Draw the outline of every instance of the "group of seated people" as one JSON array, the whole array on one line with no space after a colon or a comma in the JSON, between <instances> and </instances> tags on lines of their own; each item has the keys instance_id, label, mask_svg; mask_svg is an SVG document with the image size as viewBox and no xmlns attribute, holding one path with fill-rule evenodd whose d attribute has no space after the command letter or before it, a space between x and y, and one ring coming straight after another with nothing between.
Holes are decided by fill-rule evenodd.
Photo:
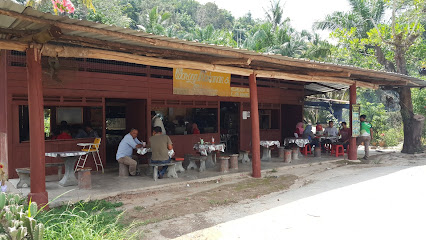
<instances>
[{"instance_id":1,"label":"group of seated people","mask_svg":"<svg viewBox=\"0 0 426 240\"><path fill-rule=\"evenodd\" d=\"M315 135L312 130L312 125L308 124L303 130L303 124L304 123L300 122L296 125L296 129L294 133L295 137L299 137L306 138L309 140L311 146L315 147L320 146L324 152L325 150L324 145L332 143L330 139L325 138L322 142L319 141L320 137L324 136L327 137L340 137L337 142L342 145L343 145L346 150L349 144L350 136L350 130L347 126L347 122L342 122L340 130L334 127L334 121L329 121L328 126L324 129L320 123L317 123Z\"/></svg>"},{"instance_id":2,"label":"group of seated people","mask_svg":"<svg viewBox=\"0 0 426 240\"><path fill-rule=\"evenodd\" d=\"M99 136L97 132L89 125L84 125L83 127L79 126L76 128L74 125L73 127L69 126L67 122L66 121L62 121L60 125L60 126L57 127L58 131L55 131L56 133L51 134L50 139L55 140L67 139L80 138L98 138ZM73 131L72 132L73 129L77 129Z\"/></svg>"}]
</instances>

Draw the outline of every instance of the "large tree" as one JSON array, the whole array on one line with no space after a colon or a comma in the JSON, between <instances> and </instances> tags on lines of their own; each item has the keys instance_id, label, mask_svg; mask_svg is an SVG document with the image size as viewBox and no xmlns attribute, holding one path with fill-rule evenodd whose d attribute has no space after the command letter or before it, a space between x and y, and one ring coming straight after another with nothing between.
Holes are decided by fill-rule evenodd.
<instances>
[{"instance_id":1,"label":"large tree","mask_svg":"<svg viewBox=\"0 0 426 240\"><path fill-rule=\"evenodd\" d=\"M366 59L373 59L383 67L381 68L391 72L396 72L401 74L408 75L407 66L407 52L418 44L418 39L421 35L424 29L421 23L425 18L425 0L350 0L352 11L348 13L337 12L327 16L325 20L316 24L315 27L321 29L329 29L334 30L334 36L340 37L340 42L345 44L344 48L352 48L351 54L361 56ZM407 153L413 153L422 151L421 141L418 133L422 126L419 125L414 115L410 89L405 87L396 88L396 91L399 95L399 101L404 127L404 143L402 152ZM384 13L384 6L392 11L392 17L386 22L382 20ZM363 61L363 64L369 63L368 61ZM355 58L358 62L361 59ZM373 67L374 63L370 63Z\"/></svg>"}]
</instances>

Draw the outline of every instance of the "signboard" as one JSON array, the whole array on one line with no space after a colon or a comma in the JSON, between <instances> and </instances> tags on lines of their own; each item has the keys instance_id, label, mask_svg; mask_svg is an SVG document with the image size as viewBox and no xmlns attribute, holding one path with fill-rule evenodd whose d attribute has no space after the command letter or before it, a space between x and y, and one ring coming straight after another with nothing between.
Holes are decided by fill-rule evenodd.
<instances>
[{"instance_id":1,"label":"signboard","mask_svg":"<svg viewBox=\"0 0 426 240\"><path fill-rule=\"evenodd\" d=\"M184 95L193 95L216 96L231 96L231 91L230 84L231 74L224 73L212 72L202 70L198 70L178 68L173 68L173 94Z\"/></svg>"},{"instance_id":2,"label":"signboard","mask_svg":"<svg viewBox=\"0 0 426 240\"><path fill-rule=\"evenodd\" d=\"M250 93L249 88L233 87L230 86L231 78L231 74L189 69L175 68L173 71L173 94L180 95L193 95L214 96L231 97L250 98Z\"/></svg>"},{"instance_id":3,"label":"signboard","mask_svg":"<svg viewBox=\"0 0 426 240\"><path fill-rule=\"evenodd\" d=\"M250 89L248 88L232 87L231 88L231 97L249 98L250 98Z\"/></svg>"},{"instance_id":4,"label":"signboard","mask_svg":"<svg viewBox=\"0 0 426 240\"><path fill-rule=\"evenodd\" d=\"M351 125L352 131L352 137L358 137L360 134L360 119L359 121L360 113L360 106L359 104L355 104L353 105L352 106L352 121Z\"/></svg>"}]
</instances>

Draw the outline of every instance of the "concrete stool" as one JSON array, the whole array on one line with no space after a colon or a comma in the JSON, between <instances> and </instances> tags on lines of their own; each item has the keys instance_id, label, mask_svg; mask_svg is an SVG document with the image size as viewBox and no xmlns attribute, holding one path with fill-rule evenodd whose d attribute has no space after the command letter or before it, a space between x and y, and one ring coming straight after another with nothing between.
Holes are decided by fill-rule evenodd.
<instances>
[{"instance_id":1,"label":"concrete stool","mask_svg":"<svg viewBox=\"0 0 426 240\"><path fill-rule=\"evenodd\" d=\"M319 147L315 147L314 150L314 157L321 157L321 150L322 152L321 147L317 146Z\"/></svg>"},{"instance_id":2,"label":"concrete stool","mask_svg":"<svg viewBox=\"0 0 426 240\"><path fill-rule=\"evenodd\" d=\"M292 148L292 160L298 160L299 158L298 159L299 149L298 148L294 148L293 150Z\"/></svg>"},{"instance_id":3,"label":"concrete stool","mask_svg":"<svg viewBox=\"0 0 426 240\"><path fill-rule=\"evenodd\" d=\"M232 170L238 170L238 154L233 154L231 155L230 156L230 165L229 169Z\"/></svg>"},{"instance_id":4,"label":"concrete stool","mask_svg":"<svg viewBox=\"0 0 426 240\"><path fill-rule=\"evenodd\" d=\"M285 148L283 147L278 147L279 154L279 158L282 159L284 158L284 152Z\"/></svg>"},{"instance_id":5,"label":"concrete stool","mask_svg":"<svg viewBox=\"0 0 426 240\"><path fill-rule=\"evenodd\" d=\"M129 175L129 166L121 163L119 163L119 177L128 177Z\"/></svg>"},{"instance_id":6,"label":"concrete stool","mask_svg":"<svg viewBox=\"0 0 426 240\"><path fill-rule=\"evenodd\" d=\"M290 149L284 149L284 162L287 163L291 163L292 157L292 150Z\"/></svg>"},{"instance_id":7,"label":"concrete stool","mask_svg":"<svg viewBox=\"0 0 426 240\"><path fill-rule=\"evenodd\" d=\"M182 165L184 160L184 158L175 158L176 167L176 171L180 173L184 172L185 170Z\"/></svg>"},{"instance_id":8,"label":"concrete stool","mask_svg":"<svg viewBox=\"0 0 426 240\"><path fill-rule=\"evenodd\" d=\"M78 185L79 189L91 189L91 170L93 170L89 167L83 167L85 168L81 168L77 169L78 173Z\"/></svg>"},{"instance_id":9,"label":"concrete stool","mask_svg":"<svg viewBox=\"0 0 426 240\"><path fill-rule=\"evenodd\" d=\"M176 170L176 161L175 164L171 165L167 168L167 173L166 173L168 178L178 178L178 176ZM179 163L181 163L180 161Z\"/></svg>"},{"instance_id":10,"label":"concrete stool","mask_svg":"<svg viewBox=\"0 0 426 240\"><path fill-rule=\"evenodd\" d=\"M224 173L228 172L229 168L229 157L221 157L219 158L220 164L220 172Z\"/></svg>"},{"instance_id":11,"label":"concrete stool","mask_svg":"<svg viewBox=\"0 0 426 240\"><path fill-rule=\"evenodd\" d=\"M23 185L26 185L26 187L30 187L30 168L18 168L16 169L15 169L19 177L19 181L17 185L17 188L21 188L25 186Z\"/></svg>"},{"instance_id":12,"label":"concrete stool","mask_svg":"<svg viewBox=\"0 0 426 240\"><path fill-rule=\"evenodd\" d=\"M250 160L248 156L249 151L243 151L245 150L239 152L239 161L240 159L242 163L250 163Z\"/></svg>"}]
</instances>

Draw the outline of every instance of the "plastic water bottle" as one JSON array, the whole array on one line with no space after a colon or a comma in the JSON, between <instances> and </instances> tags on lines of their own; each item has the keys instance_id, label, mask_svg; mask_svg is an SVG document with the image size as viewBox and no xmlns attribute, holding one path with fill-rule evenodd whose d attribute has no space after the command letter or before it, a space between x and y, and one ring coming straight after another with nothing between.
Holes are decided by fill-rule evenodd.
<instances>
[{"instance_id":1,"label":"plastic water bottle","mask_svg":"<svg viewBox=\"0 0 426 240\"><path fill-rule=\"evenodd\" d=\"M214 137L212 137L212 144L214 144Z\"/></svg>"}]
</instances>

